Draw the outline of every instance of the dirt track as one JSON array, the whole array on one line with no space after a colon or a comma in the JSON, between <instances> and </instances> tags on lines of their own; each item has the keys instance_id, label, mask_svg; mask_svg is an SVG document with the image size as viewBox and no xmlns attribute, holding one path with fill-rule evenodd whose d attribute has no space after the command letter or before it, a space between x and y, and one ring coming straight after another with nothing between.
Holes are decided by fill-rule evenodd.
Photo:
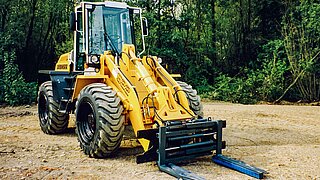
<instances>
[{"instance_id":1,"label":"dirt track","mask_svg":"<svg viewBox=\"0 0 320 180\"><path fill-rule=\"evenodd\" d=\"M227 142L227 149L222 153L269 171L266 179L320 179L320 106L314 106L243 105L220 103L205 103L205 115L220 119L227 119L227 127L224 131L224 138ZM36 107L18 107L14 108L0 108L0 179L120 179L175 179L170 176L159 171L155 163L135 164L135 155L142 152L134 140L125 140L117 156L111 159L93 159L86 156L80 150L73 128L69 128L67 133L53 136L43 134L39 127ZM250 177L214 164L210 161L210 157L203 157L180 166L208 179L251 179ZM75 121L71 121L68 126L72 127Z\"/></svg>"}]
</instances>

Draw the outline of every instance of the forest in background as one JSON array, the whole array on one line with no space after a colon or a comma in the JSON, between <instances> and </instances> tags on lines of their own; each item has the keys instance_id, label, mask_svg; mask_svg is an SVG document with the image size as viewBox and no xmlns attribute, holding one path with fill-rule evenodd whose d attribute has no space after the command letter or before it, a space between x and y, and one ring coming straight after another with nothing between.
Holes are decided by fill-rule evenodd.
<instances>
[{"instance_id":1,"label":"forest in background","mask_svg":"<svg viewBox=\"0 0 320 180\"><path fill-rule=\"evenodd\" d=\"M155 55L163 58L163 65L168 66L169 72L182 74L183 80L194 86L203 97L211 99L242 103L255 103L259 101L277 102L281 100L313 102L320 101L320 4L319 0L175 0L125 0L129 5L141 7L149 23L149 35L146 40L147 46L147 54ZM73 33L69 31L69 15L76 3L72 0L0 0L0 104L18 105L31 103L36 100L38 69L53 69L59 55L71 51L73 42Z\"/></svg>"}]
</instances>

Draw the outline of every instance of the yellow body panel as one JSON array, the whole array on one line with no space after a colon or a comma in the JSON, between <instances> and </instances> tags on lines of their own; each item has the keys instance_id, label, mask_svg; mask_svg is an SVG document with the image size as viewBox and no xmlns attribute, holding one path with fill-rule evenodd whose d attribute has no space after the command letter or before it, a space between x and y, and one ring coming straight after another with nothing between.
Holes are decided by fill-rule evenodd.
<instances>
[{"instance_id":1,"label":"yellow body panel","mask_svg":"<svg viewBox=\"0 0 320 180\"><path fill-rule=\"evenodd\" d=\"M74 90L73 94L72 99L75 100L82 89L86 86L93 83L105 83L108 76L90 76L78 75L76 79Z\"/></svg>"},{"instance_id":2,"label":"yellow body panel","mask_svg":"<svg viewBox=\"0 0 320 180\"><path fill-rule=\"evenodd\" d=\"M78 75L75 84L72 99L75 100L81 90L87 85L98 82L103 83L113 88L121 100L125 110L126 119L129 119L130 122L136 135L139 130L154 128L155 122L159 125L162 125L164 121L175 120L184 120L193 118L194 114L189 108L188 101L185 94L177 83L167 71L156 61L157 57L143 57L142 59L135 57L135 49L133 45L123 45L123 53L118 65L109 51L100 56L100 69L95 75L89 74L91 75ZM149 148L149 141L145 139L139 139L139 141L146 152ZM60 58L61 60L60 64L66 63L68 61L64 61L67 55ZM179 105L177 102L177 97L179 100Z\"/></svg>"},{"instance_id":3,"label":"yellow body panel","mask_svg":"<svg viewBox=\"0 0 320 180\"><path fill-rule=\"evenodd\" d=\"M66 53L66 54L61 55L58 61L55 66L55 71L65 71L70 72L70 66L69 57L70 53Z\"/></svg>"}]
</instances>

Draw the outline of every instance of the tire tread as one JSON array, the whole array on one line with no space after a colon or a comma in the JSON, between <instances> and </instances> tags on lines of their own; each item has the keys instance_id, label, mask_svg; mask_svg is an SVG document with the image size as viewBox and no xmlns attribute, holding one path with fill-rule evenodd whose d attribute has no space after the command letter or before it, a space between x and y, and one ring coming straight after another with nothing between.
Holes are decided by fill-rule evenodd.
<instances>
[{"instance_id":1,"label":"tire tread","mask_svg":"<svg viewBox=\"0 0 320 180\"><path fill-rule=\"evenodd\" d=\"M181 81L177 81L177 82L185 93L188 100L190 109L196 114L198 118L202 118L204 116L203 109L203 105L202 105L200 96L196 93L198 92L192 88L192 86L186 83Z\"/></svg>"},{"instance_id":2,"label":"tire tread","mask_svg":"<svg viewBox=\"0 0 320 180\"><path fill-rule=\"evenodd\" d=\"M95 135L90 145L82 143L80 137L80 132L76 126L76 131L78 135L78 139L81 148L85 153L91 157L99 158L103 158L111 156L117 151L120 146L123 135L124 129L124 122L125 118L123 114L123 107L121 101L116 92L112 90L112 88L102 83L93 83L83 88L79 94L78 99L76 103L76 107L80 107L79 106L80 99L84 97L89 95L92 97L98 112L96 114L97 121L97 125ZM77 113L77 108L76 109L76 115Z\"/></svg>"},{"instance_id":3,"label":"tire tread","mask_svg":"<svg viewBox=\"0 0 320 180\"><path fill-rule=\"evenodd\" d=\"M58 134L64 132L68 125L69 115L70 114L60 113L59 110L59 104L54 101L53 96L52 83L51 81L47 81L42 84L39 88L38 97L38 103L39 101L40 96L42 93L47 97L49 106L48 109L49 109L48 116L48 120L46 124L42 124L40 120L40 126L43 132L47 134Z\"/></svg>"}]
</instances>

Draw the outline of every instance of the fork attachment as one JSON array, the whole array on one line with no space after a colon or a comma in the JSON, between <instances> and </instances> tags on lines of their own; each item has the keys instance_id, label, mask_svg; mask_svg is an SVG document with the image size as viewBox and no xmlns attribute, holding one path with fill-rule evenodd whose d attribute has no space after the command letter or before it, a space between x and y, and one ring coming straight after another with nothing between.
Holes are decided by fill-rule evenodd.
<instances>
[{"instance_id":1,"label":"fork attachment","mask_svg":"<svg viewBox=\"0 0 320 180\"><path fill-rule=\"evenodd\" d=\"M189 171L175 165L172 163L176 163L197 157L202 156L208 155L212 155L213 151L215 150L217 154L221 154L221 150L225 147L225 143L222 139L222 128L226 127L226 122L221 120L213 120L209 119L199 119L187 122L179 121L171 121L166 123L166 126L159 127L159 132L157 135L159 140L158 155L158 160L157 162L160 170L178 178L187 179L198 179L200 180L205 179Z\"/></svg>"},{"instance_id":2,"label":"fork attachment","mask_svg":"<svg viewBox=\"0 0 320 180\"><path fill-rule=\"evenodd\" d=\"M225 141L222 141L222 128L226 128L226 121L220 120L213 120L209 119L199 119L191 121L167 121L164 126L159 127L159 129L146 130L138 132L138 137L148 139L152 142L148 151L137 157L137 163L140 163L152 161L157 161L157 164L160 170L178 178L181 179L204 180L204 178L195 174L190 171L175 165L176 163L202 156L215 154L211 159L215 163L259 179L262 179L267 172L266 171L247 164L239 160L233 159L226 156L222 155L222 149L224 149L226 145Z\"/></svg>"}]
</instances>

